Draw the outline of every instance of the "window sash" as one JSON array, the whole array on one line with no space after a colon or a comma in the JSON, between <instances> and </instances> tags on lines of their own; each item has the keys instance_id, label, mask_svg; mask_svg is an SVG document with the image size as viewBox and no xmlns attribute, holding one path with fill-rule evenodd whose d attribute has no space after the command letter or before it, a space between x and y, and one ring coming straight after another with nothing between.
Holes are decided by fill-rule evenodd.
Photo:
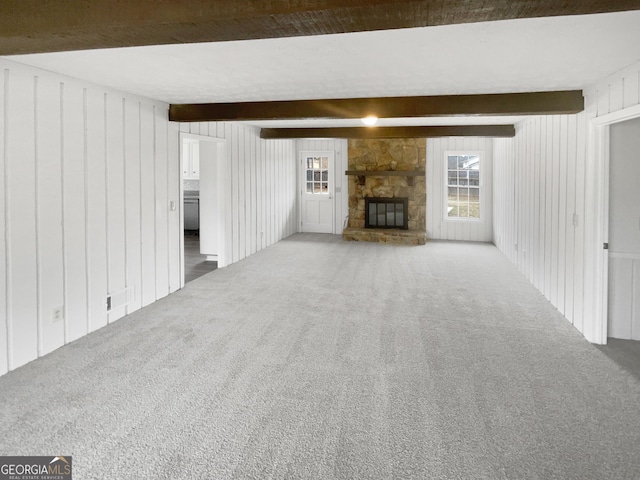
<instances>
[{"instance_id":1,"label":"window sash","mask_svg":"<svg viewBox=\"0 0 640 480\"><path fill-rule=\"evenodd\" d=\"M445 151L444 158L444 166L445 170L444 179L444 221L469 221L473 222L483 220L483 211L481 199L482 195L483 152L477 151Z\"/></svg>"}]
</instances>

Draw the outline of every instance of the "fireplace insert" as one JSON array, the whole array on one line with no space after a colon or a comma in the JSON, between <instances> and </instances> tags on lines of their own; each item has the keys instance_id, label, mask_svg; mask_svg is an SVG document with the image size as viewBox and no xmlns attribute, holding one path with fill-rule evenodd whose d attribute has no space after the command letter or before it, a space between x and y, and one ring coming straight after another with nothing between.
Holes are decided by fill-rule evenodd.
<instances>
[{"instance_id":1,"label":"fireplace insert","mask_svg":"<svg viewBox=\"0 0 640 480\"><path fill-rule=\"evenodd\" d=\"M408 198L365 197L365 228L387 228L408 229Z\"/></svg>"}]
</instances>

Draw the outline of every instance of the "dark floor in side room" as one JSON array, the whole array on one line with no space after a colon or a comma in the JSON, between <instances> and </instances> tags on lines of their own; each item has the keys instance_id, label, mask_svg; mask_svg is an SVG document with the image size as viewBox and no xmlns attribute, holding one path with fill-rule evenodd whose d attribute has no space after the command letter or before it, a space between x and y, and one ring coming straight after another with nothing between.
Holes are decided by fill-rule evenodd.
<instances>
[{"instance_id":1,"label":"dark floor in side room","mask_svg":"<svg viewBox=\"0 0 640 480\"><path fill-rule=\"evenodd\" d=\"M206 256L201 254L200 253L200 240L197 232L192 233L185 231L184 240L185 275L185 283L188 283L208 273L217 269L217 261L206 261Z\"/></svg>"}]
</instances>

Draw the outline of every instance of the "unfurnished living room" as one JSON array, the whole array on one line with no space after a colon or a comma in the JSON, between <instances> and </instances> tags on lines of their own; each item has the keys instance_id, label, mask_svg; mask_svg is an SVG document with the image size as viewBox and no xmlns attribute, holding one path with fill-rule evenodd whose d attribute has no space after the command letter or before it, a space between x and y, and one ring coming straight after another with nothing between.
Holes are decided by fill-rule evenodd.
<instances>
[{"instance_id":1,"label":"unfurnished living room","mask_svg":"<svg viewBox=\"0 0 640 480\"><path fill-rule=\"evenodd\" d=\"M0 478L25 479L640 479L640 152L640 0L604 0L584 2L469 0L238 1L146 0L131 2L3 0L0 15Z\"/></svg>"}]
</instances>

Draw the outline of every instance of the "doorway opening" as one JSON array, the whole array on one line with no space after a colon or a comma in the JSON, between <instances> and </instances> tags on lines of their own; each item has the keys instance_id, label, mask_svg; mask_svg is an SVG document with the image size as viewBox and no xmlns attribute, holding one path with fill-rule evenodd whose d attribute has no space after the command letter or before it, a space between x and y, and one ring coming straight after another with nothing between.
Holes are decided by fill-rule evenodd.
<instances>
[{"instance_id":1,"label":"doorway opening","mask_svg":"<svg viewBox=\"0 0 640 480\"><path fill-rule=\"evenodd\" d=\"M637 185L637 181L640 176L640 117L613 124L609 128L609 193L608 252L608 281L607 336L611 338L630 340L640 340L640 190Z\"/></svg>"},{"instance_id":2,"label":"doorway opening","mask_svg":"<svg viewBox=\"0 0 640 480\"><path fill-rule=\"evenodd\" d=\"M224 153L224 139L180 133L180 150L182 174L182 223L183 227L182 248L182 273L183 285L192 281L225 265L224 247L226 243L226 225L224 212L225 196L226 163Z\"/></svg>"},{"instance_id":3,"label":"doorway opening","mask_svg":"<svg viewBox=\"0 0 640 480\"><path fill-rule=\"evenodd\" d=\"M610 217L617 214L614 196L613 190L622 188L615 179L619 177L619 173L613 172L614 179L610 179L611 175L612 150L611 145L611 126L640 118L640 104L607 114L591 120L590 135L594 139L591 145L593 172L598 183L595 190L594 217L595 236L594 291L593 314L591 318L586 317L584 332L586 338L593 343L606 344L611 334L618 335L611 330L617 328L612 326L611 310L619 307L614 305L615 299L609 297L620 294L615 285L617 273L609 267L615 268L616 255L611 255L610 244L610 228L618 228L619 220L613 219L610 223ZM632 236L640 235L640 212L633 213L625 207L626 219L623 214L621 222L630 225L634 223L636 229ZM618 247L614 238L612 247L614 252ZM637 153L633 153L637 160Z\"/></svg>"}]
</instances>

